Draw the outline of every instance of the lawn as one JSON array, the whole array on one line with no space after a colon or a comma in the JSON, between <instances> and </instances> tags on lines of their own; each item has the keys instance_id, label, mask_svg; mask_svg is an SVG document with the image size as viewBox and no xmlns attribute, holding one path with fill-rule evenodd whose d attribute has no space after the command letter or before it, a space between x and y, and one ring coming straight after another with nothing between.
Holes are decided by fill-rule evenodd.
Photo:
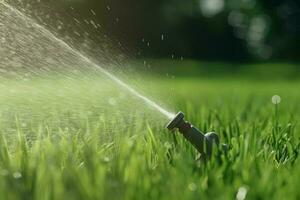
<instances>
[{"instance_id":1,"label":"lawn","mask_svg":"<svg viewBox=\"0 0 300 200\"><path fill-rule=\"evenodd\" d=\"M173 199L244 199L245 195L249 199L300 199L299 187L300 183L300 162L298 157L300 145L300 127L298 123L300 115L300 80L273 79L257 80L254 74L249 77L228 76L215 78L178 75L174 76L170 75L162 76L157 74L133 77L129 81L137 89L173 112L182 111L186 114L186 119L205 132L216 131L220 136L223 143L227 143L230 149L226 155L222 155L221 159L213 159L206 164L195 161L198 153L177 133L169 133L165 127L169 120L101 75L50 76L31 79L0 79L0 189L1 199L35 199L39 200L50 199ZM275 95L281 96L281 103L276 106L270 99Z\"/></svg>"}]
</instances>

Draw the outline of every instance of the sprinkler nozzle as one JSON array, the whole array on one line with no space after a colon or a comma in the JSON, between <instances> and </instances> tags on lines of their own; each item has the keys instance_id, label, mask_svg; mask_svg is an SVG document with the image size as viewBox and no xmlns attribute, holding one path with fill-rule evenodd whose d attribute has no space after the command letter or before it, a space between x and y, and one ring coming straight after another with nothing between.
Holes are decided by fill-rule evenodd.
<instances>
[{"instance_id":1,"label":"sprinkler nozzle","mask_svg":"<svg viewBox=\"0 0 300 200\"><path fill-rule=\"evenodd\" d=\"M179 112L167 126L167 129L171 130L170 131L176 128L179 128L179 125L183 123L181 122L184 122L184 114L181 112Z\"/></svg>"},{"instance_id":2,"label":"sprinkler nozzle","mask_svg":"<svg viewBox=\"0 0 300 200\"><path fill-rule=\"evenodd\" d=\"M173 118L173 120L168 123L167 128L167 129L171 131L175 129L178 129L181 134L196 148L201 155L201 160L205 160L211 157L211 156L213 152L213 144L219 146L219 138L217 134L213 132L208 133L204 134L188 122L184 120L184 113L180 112Z\"/></svg>"}]
</instances>

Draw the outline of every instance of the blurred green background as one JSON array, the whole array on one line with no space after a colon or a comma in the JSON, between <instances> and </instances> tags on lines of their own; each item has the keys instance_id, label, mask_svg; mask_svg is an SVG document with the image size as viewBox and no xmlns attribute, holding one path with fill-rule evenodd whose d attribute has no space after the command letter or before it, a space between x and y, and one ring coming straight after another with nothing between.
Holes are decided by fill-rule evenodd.
<instances>
[{"instance_id":1,"label":"blurred green background","mask_svg":"<svg viewBox=\"0 0 300 200\"><path fill-rule=\"evenodd\" d=\"M63 21L63 18L71 18L66 24L74 19L83 20L88 24L99 28L112 40L132 56L139 58L155 58L194 59L212 61L241 62L281 61L294 63L300 60L299 54L300 30L300 3L296 0L273 0L269 1L247 0L187 0L183 1L177 0L108 0L40 0L36 1L30 0L17 1L7 0L13 4L22 2L26 6L36 7L38 9L26 9L43 12L35 15L44 20L50 15L53 22Z\"/></svg>"},{"instance_id":2,"label":"blurred green background","mask_svg":"<svg viewBox=\"0 0 300 200\"><path fill-rule=\"evenodd\" d=\"M71 9L82 18L93 18L100 23L105 32L131 50L133 55L158 58L184 58L219 61L228 61L232 62L241 61L245 62L266 60L295 62L300 60L299 54L300 30L300 2L295 0L274 0L268 1L246 0L187 0L183 1L177 0L104 0L56 0L54 4L67 12Z\"/></svg>"}]
</instances>

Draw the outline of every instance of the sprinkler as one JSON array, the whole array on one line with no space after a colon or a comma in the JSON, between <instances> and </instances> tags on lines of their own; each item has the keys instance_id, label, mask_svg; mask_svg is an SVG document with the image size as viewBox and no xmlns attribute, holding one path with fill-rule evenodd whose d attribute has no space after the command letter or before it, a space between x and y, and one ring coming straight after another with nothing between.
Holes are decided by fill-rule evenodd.
<instances>
[{"instance_id":1,"label":"sprinkler","mask_svg":"<svg viewBox=\"0 0 300 200\"><path fill-rule=\"evenodd\" d=\"M171 131L175 129L178 129L181 134L197 149L200 154L200 159L204 161L210 158L213 152L213 148L214 144L218 147L220 142L218 135L216 133L212 132L204 134L188 122L184 120L184 114L181 112L179 112L167 126L167 128Z\"/></svg>"}]
</instances>

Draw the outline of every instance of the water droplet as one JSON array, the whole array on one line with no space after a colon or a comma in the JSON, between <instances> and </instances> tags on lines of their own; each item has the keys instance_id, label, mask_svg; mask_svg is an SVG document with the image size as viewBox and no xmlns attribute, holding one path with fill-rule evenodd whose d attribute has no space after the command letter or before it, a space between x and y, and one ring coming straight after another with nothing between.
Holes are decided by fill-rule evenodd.
<instances>
[{"instance_id":1,"label":"water droplet","mask_svg":"<svg viewBox=\"0 0 300 200\"><path fill-rule=\"evenodd\" d=\"M172 148L172 146L169 142L165 142L164 145L164 147L168 149Z\"/></svg>"},{"instance_id":2,"label":"water droplet","mask_svg":"<svg viewBox=\"0 0 300 200\"><path fill-rule=\"evenodd\" d=\"M108 6L106 7L109 12L111 10L110 6Z\"/></svg>"},{"instance_id":3,"label":"water droplet","mask_svg":"<svg viewBox=\"0 0 300 200\"><path fill-rule=\"evenodd\" d=\"M20 179L22 176L23 175L19 172L15 172L14 174L13 172L13 177L16 179Z\"/></svg>"},{"instance_id":4,"label":"water droplet","mask_svg":"<svg viewBox=\"0 0 300 200\"><path fill-rule=\"evenodd\" d=\"M103 161L108 163L109 161L110 163L110 158L106 156L103 158Z\"/></svg>"},{"instance_id":5,"label":"water droplet","mask_svg":"<svg viewBox=\"0 0 300 200\"><path fill-rule=\"evenodd\" d=\"M91 9L92 10L90 10L93 15L96 16L96 12L95 11Z\"/></svg>"},{"instance_id":6,"label":"water droplet","mask_svg":"<svg viewBox=\"0 0 300 200\"><path fill-rule=\"evenodd\" d=\"M130 139L128 139L127 142L128 147L133 147L134 146L134 142Z\"/></svg>"},{"instance_id":7,"label":"water droplet","mask_svg":"<svg viewBox=\"0 0 300 200\"><path fill-rule=\"evenodd\" d=\"M239 188L236 196L236 200L244 200L246 198L248 190L247 189L247 188L242 186L242 187Z\"/></svg>"},{"instance_id":8,"label":"water droplet","mask_svg":"<svg viewBox=\"0 0 300 200\"><path fill-rule=\"evenodd\" d=\"M98 27L94 21L92 20L90 20L90 22L93 26L96 30Z\"/></svg>"},{"instance_id":9,"label":"water droplet","mask_svg":"<svg viewBox=\"0 0 300 200\"><path fill-rule=\"evenodd\" d=\"M281 101L281 97L278 95L274 95L272 98L272 103L275 104L279 104Z\"/></svg>"},{"instance_id":10,"label":"water droplet","mask_svg":"<svg viewBox=\"0 0 300 200\"><path fill-rule=\"evenodd\" d=\"M113 106L115 106L117 103L115 99L113 98L109 98L108 103Z\"/></svg>"},{"instance_id":11,"label":"water droplet","mask_svg":"<svg viewBox=\"0 0 300 200\"><path fill-rule=\"evenodd\" d=\"M161 39L163 42L164 38L164 34L161 35Z\"/></svg>"},{"instance_id":12,"label":"water droplet","mask_svg":"<svg viewBox=\"0 0 300 200\"><path fill-rule=\"evenodd\" d=\"M80 21L78 19L74 18L74 21L78 24L80 24Z\"/></svg>"},{"instance_id":13,"label":"water droplet","mask_svg":"<svg viewBox=\"0 0 300 200\"><path fill-rule=\"evenodd\" d=\"M83 168L85 163L83 162L81 162L78 167L81 168Z\"/></svg>"},{"instance_id":14,"label":"water droplet","mask_svg":"<svg viewBox=\"0 0 300 200\"><path fill-rule=\"evenodd\" d=\"M196 191L197 187L197 185L196 184L192 182L193 183L189 183L188 187L190 191Z\"/></svg>"},{"instance_id":15,"label":"water droplet","mask_svg":"<svg viewBox=\"0 0 300 200\"><path fill-rule=\"evenodd\" d=\"M1 38L1 43L5 43L6 42L6 38L4 37Z\"/></svg>"},{"instance_id":16,"label":"water droplet","mask_svg":"<svg viewBox=\"0 0 300 200\"><path fill-rule=\"evenodd\" d=\"M80 37L82 35L76 31L74 31L74 34Z\"/></svg>"},{"instance_id":17,"label":"water droplet","mask_svg":"<svg viewBox=\"0 0 300 200\"><path fill-rule=\"evenodd\" d=\"M89 21L86 19L83 21L87 24L89 24Z\"/></svg>"}]
</instances>

